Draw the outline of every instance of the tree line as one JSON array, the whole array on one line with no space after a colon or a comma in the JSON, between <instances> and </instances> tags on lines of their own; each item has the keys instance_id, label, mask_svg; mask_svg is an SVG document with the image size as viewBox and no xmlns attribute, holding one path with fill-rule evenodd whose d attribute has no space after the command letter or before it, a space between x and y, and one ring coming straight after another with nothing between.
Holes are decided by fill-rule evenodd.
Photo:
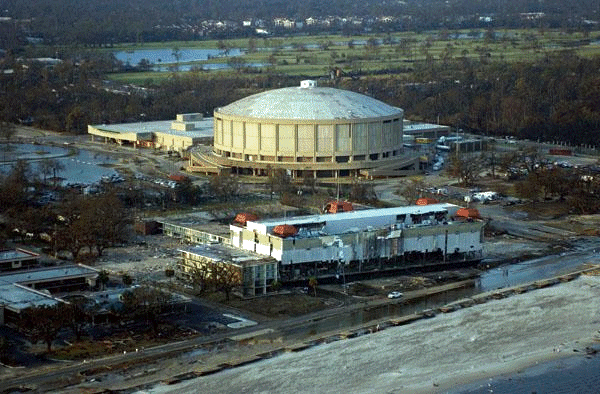
<instances>
[{"instance_id":1,"label":"tree line","mask_svg":"<svg viewBox=\"0 0 600 394\"><path fill-rule=\"evenodd\" d=\"M241 27L241 20L259 19L264 21L269 29L276 29L272 21L274 17L302 20L310 17L317 18L335 17L344 18L359 17L369 20L368 27L384 31L429 30L441 27L455 29L491 26L512 28L545 25L551 28L585 28L591 26L584 21L596 19L597 5L593 0L583 0L568 3L564 0L548 0L539 4L524 0L513 0L509 2L479 1L475 2L466 0L455 1L450 8L446 2L438 0L391 2L355 2L347 0L333 0L324 5L322 1L314 0L299 2L288 2L280 0L267 0L259 1L243 0L231 3L214 0L186 0L170 3L154 0L134 0L126 2L115 0L91 1L84 2L73 0L8 0L3 5L4 15L15 19L0 25L5 30L0 45L10 48L26 40L25 34L41 38L48 44L71 45L110 45L116 42L145 42L202 39L208 35L212 37L231 37L251 34L253 29ZM313 32L324 31L337 32L354 28L354 24L338 20L327 25L305 26L303 30ZM203 29L202 21L232 21L238 24L235 28L225 26L209 30ZM521 18L520 13L544 13L543 18ZM375 17L390 16L396 18L391 22L377 24ZM478 16L491 16L487 20ZM362 32L368 26L360 26Z\"/></svg>"},{"instance_id":2,"label":"tree line","mask_svg":"<svg viewBox=\"0 0 600 394\"><path fill-rule=\"evenodd\" d=\"M173 301L171 293L147 285L143 285L124 291L119 302L104 309L94 302L83 297L72 298L68 301L54 305L33 306L23 310L17 320L13 323L18 332L34 344L41 342L45 343L47 353L53 352L52 345L60 334L68 335L78 342L82 340L84 336L89 335L96 324L107 322L118 326L122 323L132 320L154 336L158 335L163 314L173 309ZM11 356L9 347L0 347L0 360L9 361ZM2 352L2 348L7 348L6 354ZM5 337L0 337L5 341ZM4 342L0 340L0 345Z\"/></svg>"},{"instance_id":3,"label":"tree line","mask_svg":"<svg viewBox=\"0 0 600 394\"><path fill-rule=\"evenodd\" d=\"M84 251L88 255L100 256L107 247L121 243L127 239L130 230L131 220L125 206L115 191L93 196L84 196L77 192L55 188L39 178L25 161L17 161L6 174L0 174L0 205L2 209L3 222L0 228L0 244L15 238L33 238L33 241L50 241L51 248L55 255L64 252L72 259L78 260ZM58 202L51 204L38 202L49 189L57 194ZM53 167L50 160L48 166Z\"/></svg>"},{"instance_id":4,"label":"tree line","mask_svg":"<svg viewBox=\"0 0 600 394\"><path fill-rule=\"evenodd\" d=\"M509 135L539 141L561 141L576 145L594 143L600 129L600 78L595 71L600 65L600 57L582 58L572 50L546 53L540 60L527 62L488 61L484 50L480 58L474 58L465 53L442 55L438 59L428 55L422 60L410 62L410 72L384 73L358 71L354 77L320 81L321 86L332 86L368 94L383 101L402 108L410 119L446 124L486 135ZM28 67L15 66L15 74L0 76L0 121L31 124L42 128L73 133L85 133L88 124L105 124L140 121L142 113L145 120L172 119L177 113L200 112L210 116L214 109L254 93L284 86L295 86L302 75L283 75L270 71L249 76L239 73L230 74L204 73L199 71L176 73L161 82L147 81L141 90L109 85L102 80L119 65L109 57L89 57L78 61L66 61L50 69L34 62Z\"/></svg>"}]
</instances>

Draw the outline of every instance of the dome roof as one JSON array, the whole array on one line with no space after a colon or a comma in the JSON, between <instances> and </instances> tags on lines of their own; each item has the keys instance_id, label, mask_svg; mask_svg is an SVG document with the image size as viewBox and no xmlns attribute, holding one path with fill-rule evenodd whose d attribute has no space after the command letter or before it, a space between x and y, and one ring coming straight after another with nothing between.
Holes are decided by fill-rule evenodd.
<instances>
[{"instance_id":1,"label":"dome roof","mask_svg":"<svg viewBox=\"0 0 600 394\"><path fill-rule=\"evenodd\" d=\"M386 104L373 98L354 92L332 88L318 87L311 81L302 81L302 85L298 87L291 87L267 91L246 97L216 110L218 114L260 119L321 120L354 119L373 118L403 115L403 110Z\"/></svg>"}]
</instances>

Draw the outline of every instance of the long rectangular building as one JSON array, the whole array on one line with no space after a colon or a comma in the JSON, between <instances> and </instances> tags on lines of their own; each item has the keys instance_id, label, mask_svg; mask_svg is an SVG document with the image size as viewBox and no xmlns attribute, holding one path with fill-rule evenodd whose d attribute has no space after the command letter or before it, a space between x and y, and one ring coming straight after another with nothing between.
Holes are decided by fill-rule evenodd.
<instances>
[{"instance_id":1,"label":"long rectangular building","mask_svg":"<svg viewBox=\"0 0 600 394\"><path fill-rule=\"evenodd\" d=\"M274 258L279 264L279 275L283 281L299 280L312 276L321 277L352 273L359 273L481 260L482 256L482 243L484 222L476 218L454 217L461 207L451 204L434 204L428 205L354 211L335 214L328 214L266 220L249 221L244 225L235 223L230 226L232 246Z\"/></svg>"}]
</instances>

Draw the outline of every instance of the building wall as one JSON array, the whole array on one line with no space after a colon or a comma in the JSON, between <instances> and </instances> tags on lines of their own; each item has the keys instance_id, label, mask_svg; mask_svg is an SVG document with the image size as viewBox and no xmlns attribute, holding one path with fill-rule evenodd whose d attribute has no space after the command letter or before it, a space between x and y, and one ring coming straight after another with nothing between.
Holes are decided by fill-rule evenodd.
<instances>
[{"instance_id":1,"label":"building wall","mask_svg":"<svg viewBox=\"0 0 600 394\"><path fill-rule=\"evenodd\" d=\"M218 265L226 269L235 270L235 277L239 278L239 282L242 288L242 291L245 296L253 296L267 293L273 282L278 280L278 265L276 261L267 262L261 261L246 261L240 264L225 260L219 261L215 261L209 257L200 255L189 251L182 251L182 259L178 267L179 273L184 279L193 280L195 270L202 270L209 280L214 270L214 266Z\"/></svg>"},{"instance_id":2,"label":"building wall","mask_svg":"<svg viewBox=\"0 0 600 394\"><path fill-rule=\"evenodd\" d=\"M215 111L214 124L214 150L217 155L242 162L251 162L276 163L287 162L324 163L322 167L332 169L327 164L338 162L369 161L390 160L402 153L402 144L403 128L402 113L398 116L377 119L351 120L312 121L249 119L221 114Z\"/></svg>"},{"instance_id":3,"label":"building wall","mask_svg":"<svg viewBox=\"0 0 600 394\"><path fill-rule=\"evenodd\" d=\"M424 253L441 252L445 255L450 255L456 252L482 254L482 238L483 222L453 222L448 225L439 224L414 227L405 227L400 229L382 228L345 234L303 238L293 237L284 239L271 235L259 237L252 230L244 229L240 232L242 241L241 248L272 257L285 265L289 265L316 262L324 262L341 260L348 261L361 261L376 258L392 258L415 252Z\"/></svg>"},{"instance_id":4,"label":"building wall","mask_svg":"<svg viewBox=\"0 0 600 394\"><path fill-rule=\"evenodd\" d=\"M163 230L163 234L174 238L178 238L185 242L192 243L200 243L204 244L209 243L216 243L231 244L231 240L230 238L217 235L184 226L166 222L158 222L162 224Z\"/></svg>"}]
</instances>

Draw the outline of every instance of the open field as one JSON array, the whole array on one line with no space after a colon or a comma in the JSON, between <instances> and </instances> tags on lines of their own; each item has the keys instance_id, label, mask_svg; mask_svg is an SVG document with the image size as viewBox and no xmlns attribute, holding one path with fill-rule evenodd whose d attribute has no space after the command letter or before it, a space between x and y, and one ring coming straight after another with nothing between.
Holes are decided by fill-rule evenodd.
<instances>
[{"instance_id":1,"label":"open field","mask_svg":"<svg viewBox=\"0 0 600 394\"><path fill-rule=\"evenodd\" d=\"M273 73L311 77L326 76L331 68L337 67L346 73L374 73L391 71L396 74L409 75L433 62L450 67L453 62L463 63L469 61L490 63L499 62L529 62L562 50L571 49L579 56L589 57L600 55L600 47L596 37L587 37L581 33L568 33L558 30L512 30L502 29L488 35L485 30L461 31L438 31L419 33L401 33L354 36L327 35L303 36L246 39L133 44L122 44L111 49L112 51L123 50L178 48L212 49L222 47L242 49L245 53L239 57L241 68L245 64L259 63L265 65L250 72L243 68L239 70L227 69L200 73L208 75L230 73L252 76L255 72L267 71ZM155 81L171 76L172 72L154 72L150 73L138 73L112 74L111 79L127 82L142 83L150 77ZM209 60L184 64L200 66L205 63L228 63L230 58L214 58Z\"/></svg>"}]
</instances>

